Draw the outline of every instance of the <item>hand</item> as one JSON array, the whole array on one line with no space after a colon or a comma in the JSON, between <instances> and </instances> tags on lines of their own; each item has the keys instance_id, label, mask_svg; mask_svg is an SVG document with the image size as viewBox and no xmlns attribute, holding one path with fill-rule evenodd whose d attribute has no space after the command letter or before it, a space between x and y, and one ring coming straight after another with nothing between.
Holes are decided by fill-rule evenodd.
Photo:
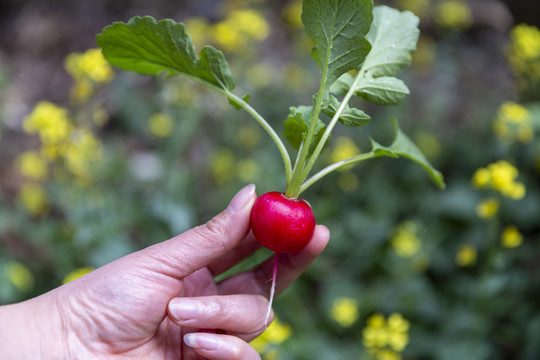
<instances>
[{"instance_id":1,"label":"hand","mask_svg":"<svg viewBox=\"0 0 540 360\"><path fill-rule=\"evenodd\" d=\"M206 223L173 238L124 257L37 298L21 303L0 308L3 327L0 331L0 358L85 359L237 359L248 360L261 358L248 343L263 331L266 312L269 287L268 281L272 275L272 259L255 268L217 283L213 279L261 247L249 232L250 211L256 197L254 185L248 185L235 196L225 211ZM314 236L306 248L296 253L279 255L277 292L282 291L294 281L323 250L329 239L328 230L322 226L317 226ZM25 324L26 328L7 329L5 320Z\"/></svg>"}]
</instances>

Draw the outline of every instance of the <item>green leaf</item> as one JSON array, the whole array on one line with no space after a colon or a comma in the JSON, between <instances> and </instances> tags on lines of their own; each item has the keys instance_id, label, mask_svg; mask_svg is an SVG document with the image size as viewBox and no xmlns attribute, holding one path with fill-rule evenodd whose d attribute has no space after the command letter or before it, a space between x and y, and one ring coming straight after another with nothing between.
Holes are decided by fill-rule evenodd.
<instances>
[{"instance_id":1,"label":"green leaf","mask_svg":"<svg viewBox=\"0 0 540 360\"><path fill-rule=\"evenodd\" d=\"M370 30L366 37L371 44L372 48L365 61L362 67L370 76L374 78L382 76L395 76L411 63L411 52L415 50L419 34L418 24L420 19L409 11L401 12L386 6L376 6L373 12L374 18Z\"/></svg>"},{"instance_id":2,"label":"green leaf","mask_svg":"<svg viewBox=\"0 0 540 360\"><path fill-rule=\"evenodd\" d=\"M300 106L298 107L291 107L289 115L284 123L284 135L294 149L299 150L301 144L304 140L308 131L308 124L313 108L312 106ZM314 147L314 144L318 143L324 132L325 124L319 119L318 119L314 135L314 141L309 152L311 153Z\"/></svg>"},{"instance_id":3,"label":"green leaf","mask_svg":"<svg viewBox=\"0 0 540 360\"><path fill-rule=\"evenodd\" d=\"M302 21L308 34L315 44L312 55L323 75L321 83L328 87L332 85L343 73L355 69L363 62L371 47L365 37L371 25L373 4L372 0L304 0L303 4Z\"/></svg>"},{"instance_id":4,"label":"green leaf","mask_svg":"<svg viewBox=\"0 0 540 360\"><path fill-rule=\"evenodd\" d=\"M338 120L343 124L347 126L354 127L362 126L367 124L371 119L371 117L361 110L347 106L346 106ZM322 112L328 116L333 117L336 113L340 105L339 100L333 96L330 95L327 99L323 104Z\"/></svg>"},{"instance_id":5,"label":"green leaf","mask_svg":"<svg viewBox=\"0 0 540 360\"><path fill-rule=\"evenodd\" d=\"M360 96L370 102L380 105L394 105L399 103L410 93L408 88L402 80L392 77L411 64L411 52L415 50L419 34L418 25L419 19L410 12L403 12L384 6L379 6L374 8L374 19L370 30L366 37L370 41L372 48L361 67L359 76L363 76L355 89L355 95ZM330 91L338 95L345 95L353 84L355 79L350 74L344 74L333 84Z\"/></svg>"},{"instance_id":6,"label":"green leaf","mask_svg":"<svg viewBox=\"0 0 540 360\"><path fill-rule=\"evenodd\" d=\"M403 133L399 127L396 119L392 119L395 135L393 143L388 148L371 139L372 145L372 153L377 156L387 156L396 158L402 156L410 159L421 165L428 173L432 179L439 188L444 189L445 185L443 175L433 167L414 143Z\"/></svg>"},{"instance_id":7,"label":"green leaf","mask_svg":"<svg viewBox=\"0 0 540 360\"><path fill-rule=\"evenodd\" d=\"M96 39L98 46L102 48L103 55L111 64L128 71L132 71L142 74L156 75L163 72L172 75L181 73L201 83L227 91L234 90L235 82L223 53L210 46L203 47L198 57L190 36L186 31L185 25L169 19L162 20L158 22L152 17L148 16L142 17L137 16L130 19L127 23L117 22L104 28L101 34L97 35Z\"/></svg>"},{"instance_id":8,"label":"green leaf","mask_svg":"<svg viewBox=\"0 0 540 360\"><path fill-rule=\"evenodd\" d=\"M370 102L380 105L395 105L402 101L410 92L408 88L403 81L397 78L388 76L383 76L376 78L365 76L357 87L354 94L361 97ZM347 73L343 75L335 82L330 91L335 94L343 96L348 92L354 81L354 78Z\"/></svg>"},{"instance_id":9,"label":"green leaf","mask_svg":"<svg viewBox=\"0 0 540 360\"><path fill-rule=\"evenodd\" d=\"M383 76L376 78L364 78L356 89L355 94L370 102L380 105L395 105L402 101L410 93L408 88L403 81L397 78L388 76Z\"/></svg>"}]
</instances>

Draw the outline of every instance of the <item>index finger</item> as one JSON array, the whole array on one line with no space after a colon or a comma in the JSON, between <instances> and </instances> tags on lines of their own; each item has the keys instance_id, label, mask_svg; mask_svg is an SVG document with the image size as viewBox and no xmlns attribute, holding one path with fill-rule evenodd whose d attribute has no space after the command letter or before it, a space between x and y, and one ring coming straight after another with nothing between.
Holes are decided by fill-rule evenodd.
<instances>
[{"instance_id":1,"label":"index finger","mask_svg":"<svg viewBox=\"0 0 540 360\"><path fill-rule=\"evenodd\" d=\"M276 286L276 293L280 293L284 290L301 275L322 252L328 243L329 239L329 231L324 225L317 225L313 236L311 240L305 248L297 252L286 254L278 254L278 270ZM268 296L270 285L268 281L272 279L273 267L273 259L268 260L251 270L233 276L224 280L217 285L221 294L234 294L238 293L257 294Z\"/></svg>"}]
</instances>

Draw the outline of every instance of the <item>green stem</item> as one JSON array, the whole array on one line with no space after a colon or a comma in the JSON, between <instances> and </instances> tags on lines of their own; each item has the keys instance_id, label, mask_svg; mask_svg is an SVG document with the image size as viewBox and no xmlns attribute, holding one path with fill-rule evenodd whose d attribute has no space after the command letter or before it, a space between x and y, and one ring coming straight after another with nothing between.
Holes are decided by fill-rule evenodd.
<instances>
[{"instance_id":1,"label":"green stem","mask_svg":"<svg viewBox=\"0 0 540 360\"><path fill-rule=\"evenodd\" d=\"M316 182L325 176L343 167L357 163L366 160L379 156L372 152L368 152L370 153L361 154L338 162L328 166L315 174L304 182L300 187L298 191L298 195L299 195Z\"/></svg>"},{"instance_id":2,"label":"green stem","mask_svg":"<svg viewBox=\"0 0 540 360\"><path fill-rule=\"evenodd\" d=\"M290 158L287 150L285 146L278 135L268 123L257 111L241 98L230 92L226 92L221 89L218 91L224 94L233 102L237 104L249 113L264 129L270 136L273 140L281 154L284 163L286 176L286 181L288 187L291 182L292 176L292 166Z\"/></svg>"},{"instance_id":3,"label":"green stem","mask_svg":"<svg viewBox=\"0 0 540 360\"><path fill-rule=\"evenodd\" d=\"M304 179L308 176L324 146L341 115L345 109L349 101L353 95L365 72L365 70L361 69L355 79L349 90L342 101L338 109L335 114L331 120L324 133L312 154L308 162L304 168L302 174L302 179Z\"/></svg>"},{"instance_id":4,"label":"green stem","mask_svg":"<svg viewBox=\"0 0 540 360\"><path fill-rule=\"evenodd\" d=\"M304 165L307 160L313 139L318 118L321 111L325 88L326 88L326 82L322 80L316 98L313 110L310 119L307 136L302 143L295 164L291 182L287 187L286 192L286 196L291 197L297 197L299 189L306 176L304 175ZM324 73L321 79L325 79L325 74Z\"/></svg>"}]
</instances>

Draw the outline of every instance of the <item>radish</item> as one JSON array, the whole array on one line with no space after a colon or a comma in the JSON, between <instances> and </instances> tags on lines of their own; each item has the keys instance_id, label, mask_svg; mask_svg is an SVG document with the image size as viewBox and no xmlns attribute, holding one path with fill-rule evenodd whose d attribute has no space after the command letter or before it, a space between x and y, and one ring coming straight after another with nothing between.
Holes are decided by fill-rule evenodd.
<instances>
[{"instance_id":1,"label":"radish","mask_svg":"<svg viewBox=\"0 0 540 360\"><path fill-rule=\"evenodd\" d=\"M301 199L289 198L279 192L274 191L263 194L258 198L253 206L251 214L251 228L256 239L265 247L277 253L288 253L298 251L305 247L308 243L312 236L315 228L315 216L309 204L305 201Z\"/></svg>"},{"instance_id":2,"label":"radish","mask_svg":"<svg viewBox=\"0 0 540 360\"><path fill-rule=\"evenodd\" d=\"M265 322L265 327L267 325L275 292L275 287L277 275L278 253L289 253L298 251L304 248L309 242L313 235L316 223L314 214L309 204L305 201L301 199L287 197L285 194L275 191L262 194L255 202L252 208L250 221L252 231L256 239L265 247L275 252L274 259L272 282L268 307Z\"/></svg>"}]
</instances>

